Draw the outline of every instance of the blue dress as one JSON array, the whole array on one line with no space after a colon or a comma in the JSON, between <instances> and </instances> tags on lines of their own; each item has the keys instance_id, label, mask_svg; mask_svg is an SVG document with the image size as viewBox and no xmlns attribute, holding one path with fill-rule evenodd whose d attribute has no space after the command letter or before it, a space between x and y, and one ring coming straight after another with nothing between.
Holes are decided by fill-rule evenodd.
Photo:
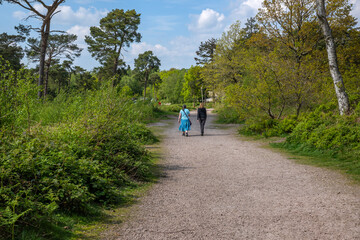
<instances>
[{"instance_id":1,"label":"blue dress","mask_svg":"<svg viewBox=\"0 0 360 240\"><path fill-rule=\"evenodd\" d=\"M190 122L188 118L190 111L187 109L180 111L181 115L181 122L179 127L179 131L187 131L191 130ZM184 114L184 110L187 115L187 116Z\"/></svg>"}]
</instances>

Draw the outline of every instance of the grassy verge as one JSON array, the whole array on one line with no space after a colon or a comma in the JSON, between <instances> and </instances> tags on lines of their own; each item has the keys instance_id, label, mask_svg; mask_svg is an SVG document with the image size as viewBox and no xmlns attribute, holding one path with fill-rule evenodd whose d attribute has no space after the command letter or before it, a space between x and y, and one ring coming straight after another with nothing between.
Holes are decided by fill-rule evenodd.
<instances>
[{"instance_id":1,"label":"grassy verge","mask_svg":"<svg viewBox=\"0 0 360 240\"><path fill-rule=\"evenodd\" d=\"M291 158L301 158L301 163L336 170L341 172L360 183L360 159L358 158L360 151L360 124L359 126L360 106L353 114L344 116L339 116L337 112L336 104L331 103L317 107L314 111L305 113L298 117L294 116L287 116L282 119L273 119L257 117L248 119L245 124L239 131L240 134L250 136L259 139L265 139L271 147L291 154ZM274 136L283 137L283 141L278 141L274 140Z\"/></svg>"},{"instance_id":2,"label":"grassy verge","mask_svg":"<svg viewBox=\"0 0 360 240\"><path fill-rule=\"evenodd\" d=\"M296 156L297 162L303 164L326 168L339 171L342 173L344 173L353 180L360 184L360 162L357 156L354 155L350 152L337 152L329 150L320 150L309 146L305 144L291 144L284 142L286 143L270 143L270 146L276 149L279 149L288 153L292 156Z\"/></svg>"},{"instance_id":3,"label":"grassy verge","mask_svg":"<svg viewBox=\"0 0 360 240\"><path fill-rule=\"evenodd\" d=\"M265 137L261 135L244 135L240 134L239 136L241 140L248 141L252 141L260 143L262 147L276 151L283 155L289 159L294 160L296 163L301 164L324 168L340 172L356 183L360 185L360 162L357 156L354 155L350 152L339 152L328 150L320 150L309 146L304 144L302 145L298 144L290 144L286 142L286 137Z\"/></svg>"}]
</instances>

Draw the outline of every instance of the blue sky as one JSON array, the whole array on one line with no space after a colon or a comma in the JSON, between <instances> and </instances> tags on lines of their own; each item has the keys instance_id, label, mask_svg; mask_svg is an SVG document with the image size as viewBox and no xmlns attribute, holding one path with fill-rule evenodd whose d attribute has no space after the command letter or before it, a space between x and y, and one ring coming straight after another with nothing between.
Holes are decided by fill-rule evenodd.
<instances>
[{"instance_id":1,"label":"blue sky","mask_svg":"<svg viewBox=\"0 0 360 240\"><path fill-rule=\"evenodd\" d=\"M172 68L188 68L192 65L195 65L194 58L201 41L205 41L213 37L218 39L226 28L237 20L244 24L247 18L255 16L263 0L147 0L68 0L60 6L61 12L55 16L52 22L51 30L61 30L78 35L78 45L84 49L81 57L76 60L75 64L89 70L100 65L87 51L87 46L84 42L84 36L89 34L89 26L98 26L100 20L110 11L117 8L126 10L134 9L141 14L141 23L138 30L142 35L141 43L134 43L123 53L125 62L133 68L133 60L141 53L151 49L161 61L161 69L166 70ZM13 27L21 23L27 25L39 26L38 21L34 20L24 20L29 14L19 6L5 3L0 6L0 32L16 33ZM360 0L350 0L354 5L353 15L360 18ZM48 4L53 1L45 0ZM27 60L23 61L27 65Z\"/></svg>"}]
</instances>

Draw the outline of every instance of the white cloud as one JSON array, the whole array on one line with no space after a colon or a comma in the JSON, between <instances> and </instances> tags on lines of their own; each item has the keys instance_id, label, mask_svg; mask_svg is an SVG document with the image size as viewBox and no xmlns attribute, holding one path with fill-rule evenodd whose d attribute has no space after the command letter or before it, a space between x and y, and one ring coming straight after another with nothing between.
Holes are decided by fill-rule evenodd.
<instances>
[{"instance_id":1,"label":"white cloud","mask_svg":"<svg viewBox=\"0 0 360 240\"><path fill-rule=\"evenodd\" d=\"M124 53L124 59L127 64L133 65L134 60L142 53L149 50L153 51L154 55L160 59L161 63L161 69L179 68L190 67L189 63L195 64L194 59L194 54L198 47L200 42L193 38L188 38L180 36L181 37L177 37L170 41L168 46L164 46L160 44L150 44L145 42L137 43L133 43L130 48L128 52Z\"/></svg>"},{"instance_id":2,"label":"white cloud","mask_svg":"<svg viewBox=\"0 0 360 240\"><path fill-rule=\"evenodd\" d=\"M169 50L165 47L159 44L152 45L145 42L140 42L142 43L134 43L132 44L129 52L130 56L130 57L137 58L139 54L143 53L146 51L153 51L154 55L159 56L164 56L169 54Z\"/></svg>"},{"instance_id":3,"label":"white cloud","mask_svg":"<svg viewBox=\"0 0 360 240\"><path fill-rule=\"evenodd\" d=\"M261 8L263 0L247 0L243 3L242 4L243 6L247 6L256 11L260 8Z\"/></svg>"},{"instance_id":4,"label":"white cloud","mask_svg":"<svg viewBox=\"0 0 360 240\"><path fill-rule=\"evenodd\" d=\"M80 7L76 11L71 8L71 6L64 5L58 7L57 11L61 11L55 15L52 22L53 24L62 25L77 25L90 26L99 25L100 19L106 16L109 11L107 10L99 10L95 8L88 8ZM13 13L13 17L22 20L30 15L30 12L17 11ZM40 4L34 4L34 8L41 13L46 13L46 9Z\"/></svg>"},{"instance_id":5,"label":"white cloud","mask_svg":"<svg viewBox=\"0 0 360 240\"><path fill-rule=\"evenodd\" d=\"M229 17L230 18L232 23L238 20L242 23L246 23L248 18L256 16L257 13L259 8L261 8L263 0L237 0L233 2L232 2L230 6L232 10Z\"/></svg>"},{"instance_id":6,"label":"white cloud","mask_svg":"<svg viewBox=\"0 0 360 240\"><path fill-rule=\"evenodd\" d=\"M105 17L107 15L108 11L109 10L99 10L95 8L87 8L81 7L76 11L75 11L69 6L63 5L65 6L59 6L59 9L61 12L54 16L54 19L55 23L63 25L72 25L76 24L78 25L89 26L98 25L101 18Z\"/></svg>"},{"instance_id":7,"label":"white cloud","mask_svg":"<svg viewBox=\"0 0 360 240\"><path fill-rule=\"evenodd\" d=\"M82 38L86 37L85 36L85 35L89 35L90 33L90 28L86 26L82 26L76 25L72 27L66 31L71 34L75 34Z\"/></svg>"},{"instance_id":8,"label":"white cloud","mask_svg":"<svg viewBox=\"0 0 360 240\"><path fill-rule=\"evenodd\" d=\"M26 12L22 11L16 11L14 12L13 13L13 17L19 19L19 20L23 20L28 17L32 15L34 15L34 13L29 11ZM40 13L43 14L47 13L46 12L46 10L41 4L37 3L33 5L34 9Z\"/></svg>"},{"instance_id":9,"label":"white cloud","mask_svg":"<svg viewBox=\"0 0 360 240\"><path fill-rule=\"evenodd\" d=\"M16 11L12 13L13 17L19 20L23 20L29 16L29 15L24 12L20 11Z\"/></svg>"},{"instance_id":10,"label":"white cloud","mask_svg":"<svg viewBox=\"0 0 360 240\"><path fill-rule=\"evenodd\" d=\"M67 30L66 32L70 34L74 34L78 36L78 38L76 42L80 47L84 48L88 45L86 45L84 40L86 35L90 35L90 28L87 26L82 26L76 25Z\"/></svg>"},{"instance_id":11,"label":"white cloud","mask_svg":"<svg viewBox=\"0 0 360 240\"><path fill-rule=\"evenodd\" d=\"M42 14L45 14L47 12L46 9L47 8L44 8L42 4L38 3L37 3L33 5L36 10Z\"/></svg>"},{"instance_id":12,"label":"white cloud","mask_svg":"<svg viewBox=\"0 0 360 240\"><path fill-rule=\"evenodd\" d=\"M349 2L353 4L353 8L352 12L351 12L353 16L357 18L359 22L360 16L360 1L358 0L352 0Z\"/></svg>"},{"instance_id":13,"label":"white cloud","mask_svg":"<svg viewBox=\"0 0 360 240\"><path fill-rule=\"evenodd\" d=\"M208 32L212 32L222 30L225 17L224 14L221 14L211 9L207 8L207 9L203 10L200 15L191 16L193 19L193 21L188 27L189 30L195 32L201 33Z\"/></svg>"}]
</instances>

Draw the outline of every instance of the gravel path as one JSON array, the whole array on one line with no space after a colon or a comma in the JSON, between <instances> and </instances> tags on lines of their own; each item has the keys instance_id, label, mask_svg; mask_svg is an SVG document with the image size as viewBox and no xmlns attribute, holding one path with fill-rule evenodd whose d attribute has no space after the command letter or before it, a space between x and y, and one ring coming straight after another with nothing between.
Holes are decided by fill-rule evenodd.
<instances>
[{"instance_id":1,"label":"gravel path","mask_svg":"<svg viewBox=\"0 0 360 240\"><path fill-rule=\"evenodd\" d=\"M200 136L199 127L194 117L190 137L184 137L177 131L178 125L174 123L165 133L163 144L166 154L164 165L164 176L131 212L129 220L118 227L112 228L102 239L265 239L360 239L360 187L353 185L343 176L335 172L314 167L297 164L278 153L260 147L258 143L242 141L236 137L236 128L225 129L218 128L212 123L213 115L209 114L204 137Z\"/></svg>"}]
</instances>

